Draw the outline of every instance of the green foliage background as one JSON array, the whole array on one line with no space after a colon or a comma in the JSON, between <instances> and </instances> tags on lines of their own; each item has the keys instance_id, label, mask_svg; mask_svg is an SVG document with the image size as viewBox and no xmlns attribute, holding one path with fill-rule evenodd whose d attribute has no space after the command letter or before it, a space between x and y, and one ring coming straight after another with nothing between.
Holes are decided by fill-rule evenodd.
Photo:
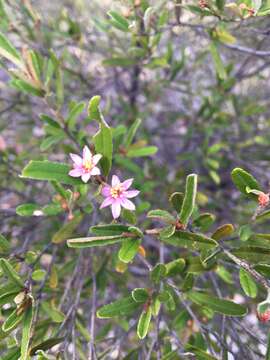
<instances>
[{"instance_id":1,"label":"green foliage background","mask_svg":"<svg viewBox=\"0 0 270 360\"><path fill-rule=\"evenodd\" d=\"M0 300L1 310L0 353L1 359L173 359L269 359L267 340L268 327L256 318L256 311L266 312L269 307L269 209L258 205L258 194L269 192L269 55L269 1L224 2L220 1L152 1L140 0L106 1L62 0L57 2L0 0L0 159L1 273ZM101 163L102 174L109 183L112 174L118 174L121 179L134 178L134 188L141 190L136 202L136 213L123 211L118 223L112 222L108 209L101 210L100 179L96 178L88 184L67 175L72 165L68 153L80 153L85 144L103 156Z\"/></svg>"}]
</instances>

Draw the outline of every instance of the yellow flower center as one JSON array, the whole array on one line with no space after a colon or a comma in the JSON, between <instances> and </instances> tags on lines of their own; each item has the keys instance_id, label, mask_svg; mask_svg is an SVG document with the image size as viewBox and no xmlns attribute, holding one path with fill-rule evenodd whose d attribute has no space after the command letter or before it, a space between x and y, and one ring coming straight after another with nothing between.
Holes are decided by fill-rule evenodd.
<instances>
[{"instance_id":1,"label":"yellow flower center","mask_svg":"<svg viewBox=\"0 0 270 360\"><path fill-rule=\"evenodd\" d=\"M111 188L110 193L112 197L116 199L117 198L120 196L123 190L121 186L122 185L116 185L116 186Z\"/></svg>"},{"instance_id":2,"label":"yellow flower center","mask_svg":"<svg viewBox=\"0 0 270 360\"><path fill-rule=\"evenodd\" d=\"M86 171L90 171L93 167L93 164L91 160L85 160L83 166Z\"/></svg>"}]
</instances>

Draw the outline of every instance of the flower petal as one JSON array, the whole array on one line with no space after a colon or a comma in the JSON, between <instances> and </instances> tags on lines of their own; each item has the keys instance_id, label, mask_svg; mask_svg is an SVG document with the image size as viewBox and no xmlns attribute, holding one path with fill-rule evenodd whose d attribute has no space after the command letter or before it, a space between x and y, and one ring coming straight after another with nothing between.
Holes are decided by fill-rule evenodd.
<instances>
[{"instance_id":1,"label":"flower petal","mask_svg":"<svg viewBox=\"0 0 270 360\"><path fill-rule=\"evenodd\" d=\"M87 183L91 176L91 174L89 173L84 173L81 177L83 182L86 183Z\"/></svg>"},{"instance_id":2,"label":"flower petal","mask_svg":"<svg viewBox=\"0 0 270 360\"><path fill-rule=\"evenodd\" d=\"M121 210L121 206L119 201L114 201L111 207L112 213L114 219L118 218L120 215Z\"/></svg>"},{"instance_id":3,"label":"flower petal","mask_svg":"<svg viewBox=\"0 0 270 360\"><path fill-rule=\"evenodd\" d=\"M125 198L122 198L121 201L121 205L125 208L129 210L135 210L135 205L129 200Z\"/></svg>"},{"instance_id":4,"label":"flower petal","mask_svg":"<svg viewBox=\"0 0 270 360\"><path fill-rule=\"evenodd\" d=\"M98 162L99 162L102 157L102 155L101 154L97 154L93 156L92 161L95 166Z\"/></svg>"},{"instance_id":5,"label":"flower petal","mask_svg":"<svg viewBox=\"0 0 270 360\"><path fill-rule=\"evenodd\" d=\"M135 190L129 190L131 191L126 191L122 194L127 198L132 198L137 196L140 192L141 191Z\"/></svg>"},{"instance_id":6,"label":"flower petal","mask_svg":"<svg viewBox=\"0 0 270 360\"><path fill-rule=\"evenodd\" d=\"M104 208L113 204L114 200L113 198L109 197L107 197L102 203L100 207L100 209Z\"/></svg>"},{"instance_id":7,"label":"flower petal","mask_svg":"<svg viewBox=\"0 0 270 360\"><path fill-rule=\"evenodd\" d=\"M127 190L131 185L132 184L134 179L132 178L126 180L121 184L124 190Z\"/></svg>"},{"instance_id":8,"label":"flower petal","mask_svg":"<svg viewBox=\"0 0 270 360\"><path fill-rule=\"evenodd\" d=\"M78 177L82 176L83 172L84 171L80 168L75 168L69 171L69 175L73 177Z\"/></svg>"},{"instance_id":9,"label":"flower petal","mask_svg":"<svg viewBox=\"0 0 270 360\"><path fill-rule=\"evenodd\" d=\"M83 161L92 161L92 154L89 148L87 147L89 146L84 146L83 151Z\"/></svg>"},{"instance_id":10,"label":"flower petal","mask_svg":"<svg viewBox=\"0 0 270 360\"><path fill-rule=\"evenodd\" d=\"M111 189L112 188L108 185L104 185L106 186L103 186L101 192L104 197L107 197L111 195L110 191Z\"/></svg>"},{"instance_id":11,"label":"flower petal","mask_svg":"<svg viewBox=\"0 0 270 360\"><path fill-rule=\"evenodd\" d=\"M93 167L90 173L92 175L100 175L101 173L99 168L97 167Z\"/></svg>"},{"instance_id":12,"label":"flower petal","mask_svg":"<svg viewBox=\"0 0 270 360\"><path fill-rule=\"evenodd\" d=\"M69 154L73 162L78 166L82 166L83 160L80 156L76 154L71 153Z\"/></svg>"},{"instance_id":13,"label":"flower petal","mask_svg":"<svg viewBox=\"0 0 270 360\"><path fill-rule=\"evenodd\" d=\"M120 178L119 180L118 176L114 175L112 177L112 187L114 187L119 184L120 184Z\"/></svg>"}]
</instances>

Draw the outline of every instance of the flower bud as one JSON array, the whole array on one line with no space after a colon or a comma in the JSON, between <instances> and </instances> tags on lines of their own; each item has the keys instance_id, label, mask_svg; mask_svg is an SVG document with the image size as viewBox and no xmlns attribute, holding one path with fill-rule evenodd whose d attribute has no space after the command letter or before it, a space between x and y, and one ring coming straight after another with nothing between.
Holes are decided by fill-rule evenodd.
<instances>
[{"instance_id":1,"label":"flower bud","mask_svg":"<svg viewBox=\"0 0 270 360\"><path fill-rule=\"evenodd\" d=\"M269 203L269 194L266 194L262 192L258 195L258 202L261 207L264 207L268 205Z\"/></svg>"},{"instance_id":2,"label":"flower bud","mask_svg":"<svg viewBox=\"0 0 270 360\"><path fill-rule=\"evenodd\" d=\"M260 321L264 323L268 322L270 319L270 303L268 298L267 300L266 300L262 302L257 305L257 316Z\"/></svg>"}]
</instances>

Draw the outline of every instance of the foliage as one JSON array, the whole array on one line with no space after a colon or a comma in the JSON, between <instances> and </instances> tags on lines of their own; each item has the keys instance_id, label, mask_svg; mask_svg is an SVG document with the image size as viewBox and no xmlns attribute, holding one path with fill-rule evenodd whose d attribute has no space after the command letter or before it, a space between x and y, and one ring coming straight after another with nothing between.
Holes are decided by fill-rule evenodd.
<instances>
[{"instance_id":1,"label":"foliage","mask_svg":"<svg viewBox=\"0 0 270 360\"><path fill-rule=\"evenodd\" d=\"M0 191L1 195L0 274L0 304L1 310L0 351L1 359L162 359L238 359L269 358L269 338L265 324L270 320L270 276L268 171L269 121L267 77L270 51L264 48L269 31L267 25L270 9L269 1L225 2L221 0L201 0L197 2L132 0L110 2L84 1L37 2L0 0L0 83L2 94L0 100Z\"/></svg>"}]
</instances>

